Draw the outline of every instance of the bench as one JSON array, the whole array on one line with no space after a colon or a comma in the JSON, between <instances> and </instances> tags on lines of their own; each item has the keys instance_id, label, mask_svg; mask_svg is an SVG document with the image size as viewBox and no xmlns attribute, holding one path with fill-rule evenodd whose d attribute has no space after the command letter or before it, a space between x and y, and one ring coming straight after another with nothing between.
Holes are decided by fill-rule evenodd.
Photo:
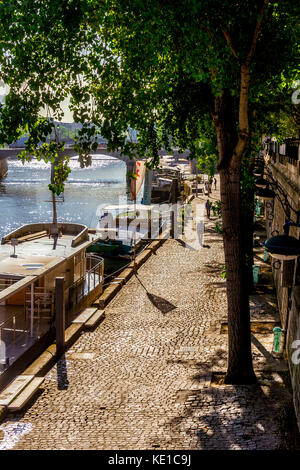
<instances>
[{"instance_id":1,"label":"bench","mask_svg":"<svg viewBox=\"0 0 300 470\"><path fill-rule=\"evenodd\" d=\"M30 241L36 239L41 238L48 235L48 233L45 229L45 231L35 232L37 233L28 234L24 236L18 238L18 242L21 243L25 241Z\"/></svg>"}]
</instances>

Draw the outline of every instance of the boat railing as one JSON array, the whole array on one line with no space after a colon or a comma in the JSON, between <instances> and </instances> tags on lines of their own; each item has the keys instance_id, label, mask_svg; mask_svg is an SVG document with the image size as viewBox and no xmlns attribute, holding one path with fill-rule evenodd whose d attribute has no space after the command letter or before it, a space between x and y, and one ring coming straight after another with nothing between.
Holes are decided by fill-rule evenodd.
<instances>
[{"instance_id":1,"label":"boat railing","mask_svg":"<svg viewBox=\"0 0 300 470\"><path fill-rule=\"evenodd\" d=\"M92 253L86 253L87 268L88 269L85 275L86 280L88 289L88 294L92 290L104 280L104 259L100 256L96 254Z\"/></svg>"},{"instance_id":2,"label":"boat railing","mask_svg":"<svg viewBox=\"0 0 300 470\"><path fill-rule=\"evenodd\" d=\"M17 312L1 323L0 324L0 365L2 366L9 365L11 357L10 356L15 354L8 351L17 343L20 338L30 334L30 323L24 311L20 311L22 312Z\"/></svg>"},{"instance_id":3,"label":"boat railing","mask_svg":"<svg viewBox=\"0 0 300 470\"><path fill-rule=\"evenodd\" d=\"M69 309L76 305L83 301L84 298L100 284L104 282L104 259L98 255L91 253L86 253L87 270L84 275L80 277L70 286L69 291L69 296L68 303Z\"/></svg>"},{"instance_id":4,"label":"boat railing","mask_svg":"<svg viewBox=\"0 0 300 470\"><path fill-rule=\"evenodd\" d=\"M17 311L13 311L14 306L6 306L4 305L0 308L10 316L0 323L0 369L4 370L7 367L19 357L22 353L45 333L50 329L54 319L54 293L45 291L44 287L34 287L34 290L26 289L24 296L24 306L15 307Z\"/></svg>"},{"instance_id":5,"label":"boat railing","mask_svg":"<svg viewBox=\"0 0 300 470\"><path fill-rule=\"evenodd\" d=\"M42 320L53 320L54 316L54 293L51 291L46 291L44 287L34 287L33 294L29 288L25 292L25 308L28 316L30 314L32 319L38 322Z\"/></svg>"},{"instance_id":6,"label":"boat railing","mask_svg":"<svg viewBox=\"0 0 300 470\"><path fill-rule=\"evenodd\" d=\"M14 283L18 281L16 279L8 278L0 278L0 291L2 291L14 284Z\"/></svg>"}]
</instances>

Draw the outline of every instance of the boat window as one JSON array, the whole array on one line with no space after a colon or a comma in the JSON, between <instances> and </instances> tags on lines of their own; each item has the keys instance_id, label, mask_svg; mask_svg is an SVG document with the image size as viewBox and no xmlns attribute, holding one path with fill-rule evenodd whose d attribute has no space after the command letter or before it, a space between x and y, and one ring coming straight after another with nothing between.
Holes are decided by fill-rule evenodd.
<instances>
[{"instance_id":1,"label":"boat window","mask_svg":"<svg viewBox=\"0 0 300 470\"><path fill-rule=\"evenodd\" d=\"M43 263L32 263L28 264L24 264L21 266L26 267L31 268L29 267L35 268L42 267L43 265Z\"/></svg>"}]
</instances>

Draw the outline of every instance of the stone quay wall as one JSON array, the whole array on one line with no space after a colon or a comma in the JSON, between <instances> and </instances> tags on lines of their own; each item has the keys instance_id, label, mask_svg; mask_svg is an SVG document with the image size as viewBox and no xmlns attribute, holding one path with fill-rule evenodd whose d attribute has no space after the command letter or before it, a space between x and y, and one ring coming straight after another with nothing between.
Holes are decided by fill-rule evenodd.
<instances>
[{"instance_id":1,"label":"stone quay wall","mask_svg":"<svg viewBox=\"0 0 300 470\"><path fill-rule=\"evenodd\" d=\"M293 391L294 404L299 428L300 430L300 256L297 261L282 261L280 264L271 259L281 321L282 327L285 331L284 352L288 361ZM298 154L298 160L289 158L289 155L282 155L277 152L269 152L266 156L267 168L272 171L273 177L285 192L289 203L295 211L300 211L300 158ZM268 238L279 233L275 232L276 229L282 235L286 216L283 208L279 200L276 198L272 201L265 201L265 211L267 234ZM293 236L299 239L300 235L300 228L296 227L290 227L289 235ZM292 222L300 223L300 212L298 216L292 209L290 218Z\"/></svg>"}]
</instances>

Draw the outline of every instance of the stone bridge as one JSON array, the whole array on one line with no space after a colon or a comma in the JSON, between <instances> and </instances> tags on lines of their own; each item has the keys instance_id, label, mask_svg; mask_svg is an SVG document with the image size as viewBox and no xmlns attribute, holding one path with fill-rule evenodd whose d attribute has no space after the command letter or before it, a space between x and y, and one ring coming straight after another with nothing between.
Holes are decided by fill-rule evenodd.
<instances>
[{"instance_id":1,"label":"stone bridge","mask_svg":"<svg viewBox=\"0 0 300 470\"><path fill-rule=\"evenodd\" d=\"M126 173L134 171L135 160L131 159L127 156L121 155L121 151L108 151L106 146L100 145L95 151L91 151L91 155L105 155L109 157L115 158L126 163ZM0 149L0 180L6 176L8 166L7 163L8 159L14 159L25 149L20 147L11 147L13 148ZM147 169L146 171L144 189L144 197L145 203L150 203L152 182L152 172ZM174 158L174 165L178 164L180 158L180 161L187 161L187 159L189 152L179 153L178 149L173 149L171 153ZM73 146L65 147L65 150L59 153L60 158L67 156L71 158L79 155ZM160 157L167 156L171 154L165 150L161 150L159 153ZM127 177L127 186L130 187L130 181Z\"/></svg>"},{"instance_id":2,"label":"stone bridge","mask_svg":"<svg viewBox=\"0 0 300 470\"><path fill-rule=\"evenodd\" d=\"M121 151L108 151L106 146L99 146L95 151L91 151L91 155L105 155L124 161L126 164L133 161L127 156L121 155ZM16 158L19 153L26 149L19 147L12 147L5 149L0 149L0 160L11 158ZM61 151L61 156L67 156L71 158L78 155L78 153L73 146L64 148L66 149L62 153ZM184 153L179 153L178 149L172 149L171 154L173 155L175 160L179 159L187 159L189 152L184 150ZM164 150L160 150L159 153L160 156L167 156L171 153L165 150Z\"/></svg>"},{"instance_id":3,"label":"stone bridge","mask_svg":"<svg viewBox=\"0 0 300 470\"><path fill-rule=\"evenodd\" d=\"M113 151L108 151L106 146L102 146L100 145L95 151L91 151L91 155L106 155L117 159L125 162L127 167L127 171L133 171L134 165L134 160L129 158L128 156L121 155L120 151L111 152ZM25 149L20 147L13 147L15 148L0 149L0 162L11 158L15 158ZM78 152L74 149L73 145L68 147L66 147L64 151L60 152L60 157L67 156L71 158L77 156ZM186 160L190 152L186 151L181 155L177 149L173 149L171 153L173 155L175 163L179 158L185 160ZM164 150L158 152L160 156L167 156L171 154ZM0 175L1 178L1 172Z\"/></svg>"}]
</instances>

